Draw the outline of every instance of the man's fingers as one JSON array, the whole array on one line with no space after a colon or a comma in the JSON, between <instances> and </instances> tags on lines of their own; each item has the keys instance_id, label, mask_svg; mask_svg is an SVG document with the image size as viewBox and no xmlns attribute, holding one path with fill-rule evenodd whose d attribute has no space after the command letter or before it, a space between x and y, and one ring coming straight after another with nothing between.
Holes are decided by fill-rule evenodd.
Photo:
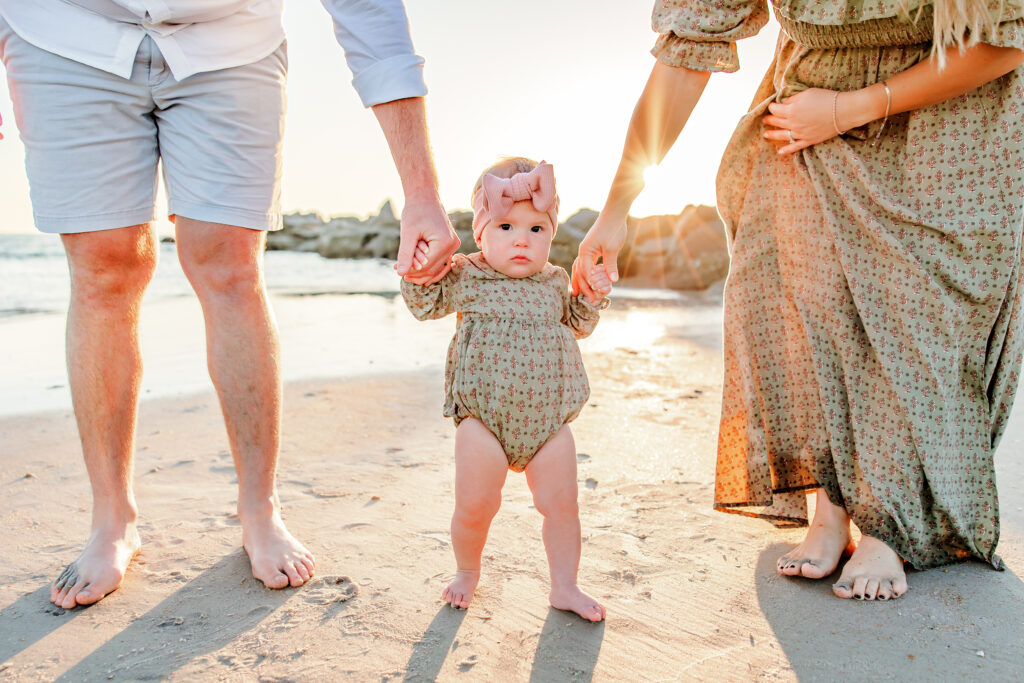
<instances>
[{"instance_id":1,"label":"man's fingers","mask_svg":"<svg viewBox=\"0 0 1024 683\"><path fill-rule=\"evenodd\" d=\"M400 238L400 243L397 255L396 271L403 276L409 272L412 266L414 256L416 247L419 243L419 239L406 239L403 234Z\"/></svg>"}]
</instances>

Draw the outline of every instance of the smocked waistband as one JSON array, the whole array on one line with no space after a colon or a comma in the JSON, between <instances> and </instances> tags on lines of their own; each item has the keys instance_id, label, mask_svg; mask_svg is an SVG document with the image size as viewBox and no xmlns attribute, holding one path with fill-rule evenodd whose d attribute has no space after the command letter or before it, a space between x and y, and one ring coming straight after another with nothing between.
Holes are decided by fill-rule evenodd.
<instances>
[{"instance_id":1,"label":"smocked waistband","mask_svg":"<svg viewBox=\"0 0 1024 683\"><path fill-rule=\"evenodd\" d=\"M777 18L784 33L794 42L811 49L827 49L905 46L931 42L933 37L933 24L931 7L927 5L918 17L915 9L911 17L897 16L869 20L857 23L840 25L823 25L794 21L778 14Z\"/></svg>"}]
</instances>

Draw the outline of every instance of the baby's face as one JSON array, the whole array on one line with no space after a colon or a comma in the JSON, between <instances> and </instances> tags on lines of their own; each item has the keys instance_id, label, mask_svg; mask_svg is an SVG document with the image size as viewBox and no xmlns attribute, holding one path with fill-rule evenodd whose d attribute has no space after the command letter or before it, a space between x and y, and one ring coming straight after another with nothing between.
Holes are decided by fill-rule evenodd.
<instances>
[{"instance_id":1,"label":"baby's face","mask_svg":"<svg viewBox=\"0 0 1024 683\"><path fill-rule=\"evenodd\" d=\"M487 262L497 271L512 278L524 278L540 272L547 262L554 231L548 214L536 210L529 200L515 203L510 212L503 217L491 221L483 230L480 239L480 247Z\"/></svg>"}]
</instances>

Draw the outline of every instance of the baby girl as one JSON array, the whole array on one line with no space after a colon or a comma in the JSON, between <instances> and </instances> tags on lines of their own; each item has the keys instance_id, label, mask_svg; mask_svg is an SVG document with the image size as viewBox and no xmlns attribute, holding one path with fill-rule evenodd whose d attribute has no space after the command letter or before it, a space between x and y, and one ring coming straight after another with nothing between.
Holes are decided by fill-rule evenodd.
<instances>
[{"instance_id":1,"label":"baby girl","mask_svg":"<svg viewBox=\"0 0 1024 683\"><path fill-rule=\"evenodd\" d=\"M524 472L537 509L543 516L543 537L551 578L550 605L596 622L605 618L605 608L576 585L581 549L581 528L578 514L576 452L569 426L589 397L589 385L576 339L589 335L597 324L599 311L607 305L611 284L602 268L593 278L595 300L570 296L567 272L547 261L557 222L558 203L552 166L522 158L508 158L486 170L473 188L474 238L481 252L453 257L452 269L440 282L425 286L402 281L402 294L411 312L421 321L458 313L457 329L447 355L444 414L455 420L455 508L450 529L458 572L442 596L453 607L468 607L480 577L481 558L491 521L498 510L508 470Z\"/></svg>"}]
</instances>

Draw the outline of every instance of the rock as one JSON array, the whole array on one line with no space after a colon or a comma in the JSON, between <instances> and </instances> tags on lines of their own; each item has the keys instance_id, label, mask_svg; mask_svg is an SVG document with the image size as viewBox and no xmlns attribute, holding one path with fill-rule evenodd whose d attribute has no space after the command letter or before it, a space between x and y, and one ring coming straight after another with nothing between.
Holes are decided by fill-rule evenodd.
<instances>
[{"instance_id":1,"label":"rock","mask_svg":"<svg viewBox=\"0 0 1024 683\"><path fill-rule=\"evenodd\" d=\"M397 254L399 238L399 228L396 223L392 228L375 225L370 221L364 223L349 217L333 218L327 225L316 248L317 252L328 258L384 258L393 259Z\"/></svg>"},{"instance_id":2,"label":"rock","mask_svg":"<svg viewBox=\"0 0 1024 683\"><path fill-rule=\"evenodd\" d=\"M713 207L690 205L679 216L657 216L628 220L626 245L619 255L618 266L624 284L647 287L661 287L683 290L702 290L724 278L728 272L729 259L724 227Z\"/></svg>"},{"instance_id":3,"label":"rock","mask_svg":"<svg viewBox=\"0 0 1024 683\"><path fill-rule=\"evenodd\" d=\"M628 219L626 242L619 255L618 265L623 284L686 290L702 290L722 281L728 272L729 256L723 226L714 207L690 205L678 215L657 216ZM338 216L326 221L317 213L289 214L284 217L284 229L267 234L267 248L317 252L328 258L396 258L400 237L400 224L389 199L381 207L377 214L364 220L351 216ZM550 262L569 270L576 256L579 244L598 216L598 212L585 208L575 213L559 226L552 241ZM468 254L478 250L472 235L472 211L453 211L448 216L461 242L459 253Z\"/></svg>"}]
</instances>

